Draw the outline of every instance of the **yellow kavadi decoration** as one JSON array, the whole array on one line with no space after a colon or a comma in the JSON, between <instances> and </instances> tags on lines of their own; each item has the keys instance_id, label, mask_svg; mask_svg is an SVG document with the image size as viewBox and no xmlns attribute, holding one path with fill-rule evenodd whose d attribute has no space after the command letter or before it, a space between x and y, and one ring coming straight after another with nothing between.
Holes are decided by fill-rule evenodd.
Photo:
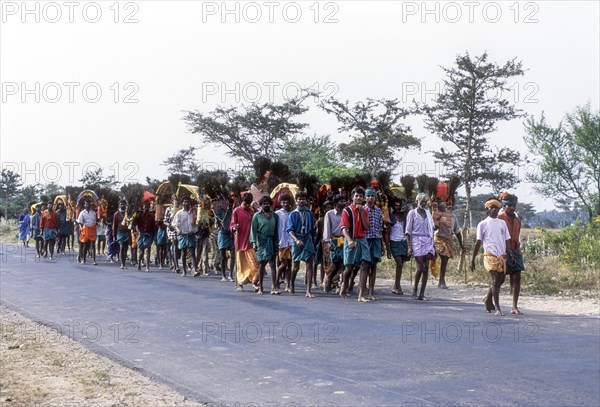
<instances>
[{"instance_id":1,"label":"yellow kavadi decoration","mask_svg":"<svg viewBox=\"0 0 600 407\"><path fill-rule=\"evenodd\" d=\"M65 195L57 195L54 200L54 204L55 208L58 204L61 200L66 209L67 205L67 196Z\"/></svg>"},{"instance_id":2,"label":"yellow kavadi decoration","mask_svg":"<svg viewBox=\"0 0 600 407\"><path fill-rule=\"evenodd\" d=\"M155 194L161 199L158 200L168 201L171 199L170 198L173 194L173 189L170 181L166 181L162 183L156 188Z\"/></svg>"},{"instance_id":3,"label":"yellow kavadi decoration","mask_svg":"<svg viewBox=\"0 0 600 407\"><path fill-rule=\"evenodd\" d=\"M196 203L200 203L199 191L199 187L194 185L187 184L183 184L179 183L178 188L176 192L177 197L181 200L181 198L187 195L188 196Z\"/></svg>"}]
</instances>

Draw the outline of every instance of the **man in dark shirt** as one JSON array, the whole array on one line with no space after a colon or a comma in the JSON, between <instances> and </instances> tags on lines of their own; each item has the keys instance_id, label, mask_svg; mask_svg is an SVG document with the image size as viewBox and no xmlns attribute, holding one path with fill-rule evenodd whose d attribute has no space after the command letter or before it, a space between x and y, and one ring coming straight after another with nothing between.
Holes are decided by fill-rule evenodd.
<instances>
[{"instance_id":1,"label":"man in dark shirt","mask_svg":"<svg viewBox=\"0 0 600 407\"><path fill-rule=\"evenodd\" d=\"M154 216L150 210L150 200L146 200L143 204L143 211L138 216L136 220L136 226L139 233L138 244L137 246L139 251L137 269L141 270L141 262L145 255L145 271L150 273L150 257L151 247L155 230L155 223Z\"/></svg>"}]
</instances>

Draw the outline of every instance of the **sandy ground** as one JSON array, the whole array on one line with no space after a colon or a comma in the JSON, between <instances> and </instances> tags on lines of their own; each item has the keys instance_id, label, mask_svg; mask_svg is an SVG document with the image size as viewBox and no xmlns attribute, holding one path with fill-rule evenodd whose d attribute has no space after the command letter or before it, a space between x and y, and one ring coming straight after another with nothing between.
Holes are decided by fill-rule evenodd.
<instances>
[{"instance_id":1,"label":"sandy ground","mask_svg":"<svg viewBox=\"0 0 600 407\"><path fill-rule=\"evenodd\" d=\"M141 374L91 352L81 345L65 336L60 335L46 326L38 324L3 306L0 309L1 330L0 353L0 405L5 406L181 406L200 406L201 404L192 402L164 385L156 383Z\"/></svg>"},{"instance_id":2,"label":"sandy ground","mask_svg":"<svg viewBox=\"0 0 600 407\"><path fill-rule=\"evenodd\" d=\"M0 405L5 406L162 406L199 406L171 389L104 357L94 354L79 344L45 326L37 324L10 309L0 307L1 330L0 353ZM519 305L523 312L548 312L560 314L600 317L600 302L597 294L590 293L580 297L522 296ZM432 283L425 294L429 298L444 298L480 304L487 287L483 286L469 286L450 282L450 290L439 289ZM505 312L510 311L511 299L506 285L500 300ZM378 286L379 292L391 290L392 280L380 280ZM409 283L403 281L403 287L406 293L410 288ZM28 327L24 334L22 326Z\"/></svg>"}]
</instances>

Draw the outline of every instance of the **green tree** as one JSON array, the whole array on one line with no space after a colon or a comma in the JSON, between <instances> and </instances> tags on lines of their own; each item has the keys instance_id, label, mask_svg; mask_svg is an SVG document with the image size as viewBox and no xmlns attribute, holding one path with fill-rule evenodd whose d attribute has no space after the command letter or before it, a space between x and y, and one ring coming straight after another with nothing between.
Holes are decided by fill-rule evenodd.
<instances>
[{"instance_id":1,"label":"green tree","mask_svg":"<svg viewBox=\"0 0 600 407\"><path fill-rule=\"evenodd\" d=\"M321 183L327 183L334 176L353 175L359 171L357 168L347 167L341 161L336 144L331 140L330 135L316 135L306 137L294 136L289 138L283 145L281 151L277 156L277 160L286 164L291 172L297 174L301 172L305 172L318 177Z\"/></svg>"},{"instance_id":2,"label":"green tree","mask_svg":"<svg viewBox=\"0 0 600 407\"><path fill-rule=\"evenodd\" d=\"M104 176L102 168L99 167L95 169L89 169L84 173L83 177L79 180L82 184L85 189L89 189L93 190L103 188L111 188L115 187L118 183L115 179L115 175Z\"/></svg>"},{"instance_id":3,"label":"green tree","mask_svg":"<svg viewBox=\"0 0 600 407\"><path fill-rule=\"evenodd\" d=\"M339 131L350 135L351 142L339 144L340 154L344 160L356 166L362 171L369 172L373 178L379 171L384 170L392 172L397 168L401 160L399 156L400 151L413 148L420 148L421 144L420 140L410 134L410 127L401 122L410 114L409 110L400 107L397 100L376 100L368 98L366 102L358 102L352 107L347 100L345 103L332 98L321 103L321 108L328 113L334 115L340 124Z\"/></svg>"},{"instance_id":4,"label":"green tree","mask_svg":"<svg viewBox=\"0 0 600 407\"><path fill-rule=\"evenodd\" d=\"M54 182L49 182L49 183L44 184L42 193L48 196L52 199L53 199L58 195L65 194L65 191L63 187Z\"/></svg>"},{"instance_id":5,"label":"green tree","mask_svg":"<svg viewBox=\"0 0 600 407\"><path fill-rule=\"evenodd\" d=\"M473 188L479 185L491 185L496 192L513 187L518 181L515 173L506 170L508 166L518 165L522 161L519 152L506 148L492 149L487 136L496 131L498 122L511 120L523 116L522 112L510 104L502 95L509 91L508 79L523 75L522 63L515 59L507 61L503 66L488 61L487 53L473 58L467 53L457 57L453 68L442 68L446 75L444 82L444 92L440 93L432 104L418 106L418 110L426 116L425 121L426 129L438 136L447 145L434 153L435 161L444 165L448 174L460 176L465 188L466 200L465 225L472 225L471 207L472 203L471 196Z\"/></svg>"},{"instance_id":6,"label":"green tree","mask_svg":"<svg viewBox=\"0 0 600 407\"><path fill-rule=\"evenodd\" d=\"M169 174L185 174L189 175L191 179L195 179L200 172L201 166L196 157L196 151L198 148L191 146L188 148L179 150L173 155L164 160L161 165L166 166Z\"/></svg>"},{"instance_id":7,"label":"green tree","mask_svg":"<svg viewBox=\"0 0 600 407\"><path fill-rule=\"evenodd\" d=\"M20 175L16 172L5 168L1 170L0 179L0 217L13 218L19 215L22 209L21 204L14 201L17 196L18 198L22 183Z\"/></svg>"},{"instance_id":8,"label":"green tree","mask_svg":"<svg viewBox=\"0 0 600 407\"><path fill-rule=\"evenodd\" d=\"M0 177L0 197L2 200L11 198L17 195L22 185L21 178L19 174L11 170L4 168L6 169L2 169Z\"/></svg>"},{"instance_id":9,"label":"green tree","mask_svg":"<svg viewBox=\"0 0 600 407\"><path fill-rule=\"evenodd\" d=\"M285 141L293 135L299 135L308 124L293 121L299 116L305 113L308 109L303 103L309 95L314 95L310 92L305 92L302 96L288 101L280 105L269 103L227 108L219 107L207 114L196 111L187 111L187 115L183 118L192 134L199 134L205 143L226 147L228 150L227 154L238 159L247 167L252 166L253 162L260 156L273 157L279 153Z\"/></svg>"},{"instance_id":10,"label":"green tree","mask_svg":"<svg viewBox=\"0 0 600 407\"><path fill-rule=\"evenodd\" d=\"M579 203L585 208L590 220L600 213L600 111L592 112L589 104L582 107L577 107L573 113L566 115L564 121L554 127L547 124L543 112L538 122L531 116L525 124L525 141L532 154L537 157L538 171L527 176L533 184L536 191L546 197L553 199L557 206L567 209L572 209Z\"/></svg>"},{"instance_id":11,"label":"green tree","mask_svg":"<svg viewBox=\"0 0 600 407\"><path fill-rule=\"evenodd\" d=\"M42 191L42 186L39 184L33 184L31 185L27 185L19 189L18 193L7 201L5 209L7 217L12 218L18 218L24 208L30 208L31 205L40 201L40 195Z\"/></svg>"},{"instance_id":12,"label":"green tree","mask_svg":"<svg viewBox=\"0 0 600 407\"><path fill-rule=\"evenodd\" d=\"M534 207L531 203L523 202L519 202L516 210L518 214L521 219L523 228L532 228L532 221L536 214L536 211Z\"/></svg>"}]
</instances>

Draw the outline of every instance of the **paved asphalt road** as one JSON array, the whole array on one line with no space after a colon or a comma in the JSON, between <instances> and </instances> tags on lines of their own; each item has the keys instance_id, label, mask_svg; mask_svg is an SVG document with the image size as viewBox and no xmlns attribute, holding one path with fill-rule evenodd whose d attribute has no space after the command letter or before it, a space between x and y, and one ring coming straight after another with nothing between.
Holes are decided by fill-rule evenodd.
<instances>
[{"instance_id":1,"label":"paved asphalt road","mask_svg":"<svg viewBox=\"0 0 600 407\"><path fill-rule=\"evenodd\" d=\"M221 283L218 276L184 278L166 271L140 272L134 269L123 270L102 260L100 266L78 265L70 255L53 262L35 260L31 248L25 253L15 246L1 245L0 297L3 304L82 342L88 348L176 388L190 398L216 406L454 406L600 406L600 322L598 318L562 316L531 312L523 316L498 318L484 312L482 305L431 298L427 303L380 292L381 301L362 304L319 292L311 301L301 296L257 296L253 292L235 293L233 283ZM35 334L35 327L22 327L23 335Z\"/></svg>"}]
</instances>

